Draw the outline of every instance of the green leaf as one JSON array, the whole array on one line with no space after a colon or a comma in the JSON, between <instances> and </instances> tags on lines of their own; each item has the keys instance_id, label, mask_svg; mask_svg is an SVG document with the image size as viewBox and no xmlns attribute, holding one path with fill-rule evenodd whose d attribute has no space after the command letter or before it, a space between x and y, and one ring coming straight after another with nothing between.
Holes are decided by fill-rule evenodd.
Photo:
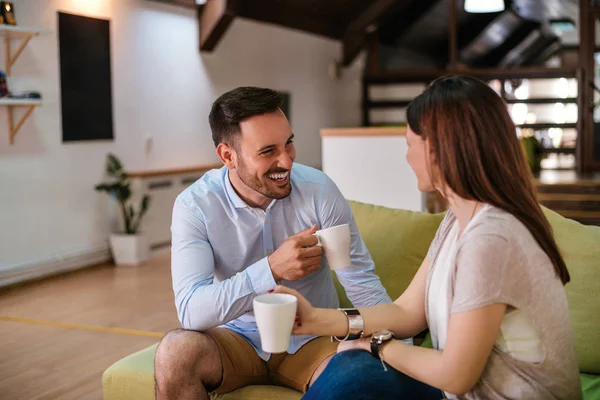
<instances>
[{"instance_id":1,"label":"green leaf","mask_svg":"<svg viewBox=\"0 0 600 400\"><path fill-rule=\"evenodd\" d=\"M125 232L127 233L131 233L131 220L128 213L126 208L125 203L121 202L120 205L123 217L123 220L125 228Z\"/></svg>"},{"instance_id":2,"label":"green leaf","mask_svg":"<svg viewBox=\"0 0 600 400\"><path fill-rule=\"evenodd\" d=\"M124 203L128 201L131 196L131 192L129 184L125 185L123 185L119 183L118 183L116 184L115 185L115 192L116 190L118 200Z\"/></svg>"},{"instance_id":3,"label":"green leaf","mask_svg":"<svg viewBox=\"0 0 600 400\"><path fill-rule=\"evenodd\" d=\"M141 221L147 210L149 206L150 200L150 199L149 195L144 195L141 201L140 205L140 209L138 217L134 227L134 230L137 232L141 223Z\"/></svg>"},{"instance_id":4,"label":"green leaf","mask_svg":"<svg viewBox=\"0 0 600 400\"><path fill-rule=\"evenodd\" d=\"M140 210L140 214L143 215L146 211L148 208L150 202L150 198L149 195L144 195L142 200L141 203Z\"/></svg>"},{"instance_id":5,"label":"green leaf","mask_svg":"<svg viewBox=\"0 0 600 400\"><path fill-rule=\"evenodd\" d=\"M150 203L150 199L148 195L144 195L141 201L139 213L136 220L135 210L133 205L126 206L128 201L132 195L131 185L127 173L124 171L122 163L116 155L109 153L106 160L106 174L113 178L113 182L105 182L95 185L95 190L100 191L104 191L118 202L122 212L126 233L131 234L137 233L142 217L146 212Z\"/></svg>"},{"instance_id":6,"label":"green leaf","mask_svg":"<svg viewBox=\"0 0 600 400\"><path fill-rule=\"evenodd\" d=\"M123 168L121 163L119 159L115 154L109 153L107 156L107 171L109 175L117 177L122 173Z\"/></svg>"}]
</instances>

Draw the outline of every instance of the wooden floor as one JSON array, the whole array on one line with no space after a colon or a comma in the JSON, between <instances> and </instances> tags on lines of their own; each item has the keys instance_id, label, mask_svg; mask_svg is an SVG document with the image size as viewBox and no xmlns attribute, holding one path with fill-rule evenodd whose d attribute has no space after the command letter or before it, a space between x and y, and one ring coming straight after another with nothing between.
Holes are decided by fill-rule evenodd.
<instances>
[{"instance_id":1,"label":"wooden floor","mask_svg":"<svg viewBox=\"0 0 600 400\"><path fill-rule=\"evenodd\" d=\"M120 358L157 342L163 333L179 326L173 300L168 251L161 251L144 266L118 268L111 265L100 266L0 291L0 400L58 399L63 400L102 399L101 376L105 369Z\"/></svg>"}]
</instances>

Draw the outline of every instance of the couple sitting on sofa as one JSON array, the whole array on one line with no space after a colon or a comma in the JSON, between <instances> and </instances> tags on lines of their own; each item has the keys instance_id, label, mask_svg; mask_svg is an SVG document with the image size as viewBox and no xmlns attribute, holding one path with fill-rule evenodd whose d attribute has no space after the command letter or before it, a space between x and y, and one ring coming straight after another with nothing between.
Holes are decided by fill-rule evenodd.
<instances>
[{"instance_id":1,"label":"couple sitting on sofa","mask_svg":"<svg viewBox=\"0 0 600 400\"><path fill-rule=\"evenodd\" d=\"M210 172L180 195L174 205L172 227L172 275L177 311L183 328L167 333L157 348L155 363L156 395L158 399L207 399L210 392L225 393L246 385L278 384L305 392L303 399L412 399L469 398L578 399L582 397L565 287L570 278L548 222L536 200L532 178L515 132L515 127L501 98L483 82L467 77L443 77L435 81L408 106L407 159L417 177L420 191L438 190L451 205L422 264L406 291L392 303L375 272L374 264L357 228L349 205L332 181L321 172L295 163L294 135L280 108L279 94L269 89L239 88L222 95L213 105L209 119L215 145L225 168ZM252 310L252 298L269 291L293 294L298 298L298 315L287 354L263 353ZM351 226L351 265L334 271L356 309L341 310L331 275L314 234L315 230L347 223ZM418 347L397 339L409 339L427 328L431 333L433 349Z\"/></svg>"}]
</instances>

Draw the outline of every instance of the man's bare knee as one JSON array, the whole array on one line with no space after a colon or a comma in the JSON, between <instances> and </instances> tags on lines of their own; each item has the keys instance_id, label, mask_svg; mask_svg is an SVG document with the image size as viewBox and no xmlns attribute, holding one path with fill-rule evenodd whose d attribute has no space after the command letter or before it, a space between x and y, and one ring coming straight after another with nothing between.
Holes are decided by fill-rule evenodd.
<instances>
[{"instance_id":1,"label":"man's bare knee","mask_svg":"<svg viewBox=\"0 0 600 400\"><path fill-rule=\"evenodd\" d=\"M167 393L178 387L187 387L202 384L209 390L218 387L222 379L222 366L218 349L213 339L204 333L180 329L169 332L164 336L159 345L156 352L154 369L157 391Z\"/></svg>"}]
</instances>

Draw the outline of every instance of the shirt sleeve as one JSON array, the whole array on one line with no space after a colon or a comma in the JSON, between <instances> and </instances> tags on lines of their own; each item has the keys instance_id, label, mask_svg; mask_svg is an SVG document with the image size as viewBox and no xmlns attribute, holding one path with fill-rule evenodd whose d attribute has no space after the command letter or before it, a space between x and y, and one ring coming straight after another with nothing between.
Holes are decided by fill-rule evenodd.
<instances>
[{"instance_id":1,"label":"shirt sleeve","mask_svg":"<svg viewBox=\"0 0 600 400\"><path fill-rule=\"evenodd\" d=\"M521 279L518 265L514 265L513 249L506 238L500 235L488 233L484 234L478 234L472 233L469 238L465 237L457 252L456 261L456 269L453 282L454 292L450 313L468 311L497 303L512 304L514 297L515 279Z\"/></svg>"},{"instance_id":2,"label":"shirt sleeve","mask_svg":"<svg viewBox=\"0 0 600 400\"><path fill-rule=\"evenodd\" d=\"M351 233L351 266L335 270L338 279L344 288L349 299L355 307L365 307L380 304L390 303L391 300L375 271L375 266L370 254L359 232L350 206L333 181L328 176L318 209L322 229L343 224L349 224Z\"/></svg>"},{"instance_id":3,"label":"shirt sleeve","mask_svg":"<svg viewBox=\"0 0 600 400\"><path fill-rule=\"evenodd\" d=\"M178 317L183 328L201 331L221 325L236 318L252 309L252 301L254 297L276 287L267 258L263 258L232 277L214 284L214 257L202 216L193 211L178 199L174 204L171 229L172 233L172 255L171 259L172 281Z\"/></svg>"}]
</instances>

